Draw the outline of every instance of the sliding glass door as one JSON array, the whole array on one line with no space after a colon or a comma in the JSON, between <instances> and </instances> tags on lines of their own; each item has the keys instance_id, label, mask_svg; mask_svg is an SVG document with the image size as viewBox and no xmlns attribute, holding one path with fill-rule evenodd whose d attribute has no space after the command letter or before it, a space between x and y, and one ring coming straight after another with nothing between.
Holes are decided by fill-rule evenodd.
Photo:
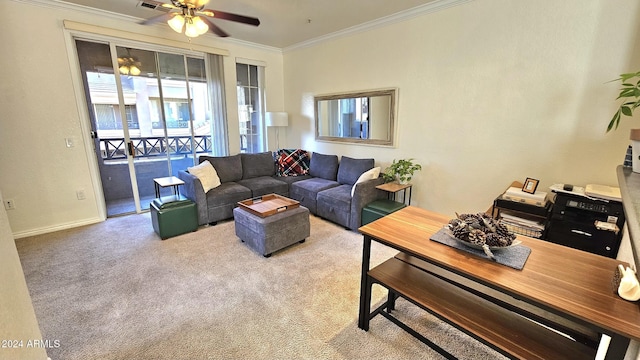
<instances>
[{"instance_id":1,"label":"sliding glass door","mask_svg":"<svg viewBox=\"0 0 640 360\"><path fill-rule=\"evenodd\" d=\"M153 178L177 176L178 171L193 165L197 153L212 153L212 113L204 58L135 48L76 39L76 46L84 83L85 94L108 216L147 210L155 195ZM171 189L164 189L162 195L167 195Z\"/></svg>"}]
</instances>

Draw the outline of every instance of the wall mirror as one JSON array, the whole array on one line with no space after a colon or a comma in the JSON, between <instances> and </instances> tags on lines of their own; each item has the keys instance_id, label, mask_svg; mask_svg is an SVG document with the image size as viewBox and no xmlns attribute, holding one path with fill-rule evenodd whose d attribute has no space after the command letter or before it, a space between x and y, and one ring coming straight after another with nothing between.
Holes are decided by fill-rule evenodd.
<instances>
[{"instance_id":1,"label":"wall mirror","mask_svg":"<svg viewBox=\"0 0 640 360\"><path fill-rule=\"evenodd\" d=\"M376 145L393 146L394 142L395 119L396 89L383 89L376 90L314 96L316 140Z\"/></svg>"}]
</instances>

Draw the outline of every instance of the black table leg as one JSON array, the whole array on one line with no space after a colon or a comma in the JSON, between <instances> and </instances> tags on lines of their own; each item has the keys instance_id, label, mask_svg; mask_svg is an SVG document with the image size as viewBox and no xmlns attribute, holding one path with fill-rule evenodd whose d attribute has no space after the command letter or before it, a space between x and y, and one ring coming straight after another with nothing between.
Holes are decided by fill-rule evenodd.
<instances>
[{"instance_id":1,"label":"black table leg","mask_svg":"<svg viewBox=\"0 0 640 360\"><path fill-rule=\"evenodd\" d=\"M629 339L619 335L610 335L611 339L608 350L605 357L606 360L613 359L624 359L627 349L629 345L630 341Z\"/></svg>"},{"instance_id":2,"label":"black table leg","mask_svg":"<svg viewBox=\"0 0 640 360\"><path fill-rule=\"evenodd\" d=\"M370 263L371 237L364 235L363 246L361 277L360 305L359 314L358 327L368 332L369 324L369 317L371 297L371 287L368 283L367 274L369 269Z\"/></svg>"}]
</instances>

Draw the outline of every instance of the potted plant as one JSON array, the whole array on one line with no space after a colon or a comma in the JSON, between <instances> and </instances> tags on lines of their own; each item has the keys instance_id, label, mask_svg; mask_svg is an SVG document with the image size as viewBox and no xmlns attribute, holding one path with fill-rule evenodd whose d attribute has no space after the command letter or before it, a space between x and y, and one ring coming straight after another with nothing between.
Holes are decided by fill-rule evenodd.
<instances>
[{"instance_id":1,"label":"potted plant","mask_svg":"<svg viewBox=\"0 0 640 360\"><path fill-rule=\"evenodd\" d=\"M413 162L414 159L401 159L397 161L394 159L391 165L387 168L383 174L383 179L387 182L397 181L402 184L408 183L412 178L415 172L422 169L421 165Z\"/></svg>"},{"instance_id":2,"label":"potted plant","mask_svg":"<svg viewBox=\"0 0 640 360\"><path fill-rule=\"evenodd\" d=\"M621 104L608 125L607 132L613 129L617 129L622 115L631 117L633 114L633 110L640 107L640 71L633 73L620 74L620 78L611 81L622 81L622 88L620 89L620 93L617 99L623 99L623 103ZM635 82L637 77L638 81Z\"/></svg>"}]
</instances>

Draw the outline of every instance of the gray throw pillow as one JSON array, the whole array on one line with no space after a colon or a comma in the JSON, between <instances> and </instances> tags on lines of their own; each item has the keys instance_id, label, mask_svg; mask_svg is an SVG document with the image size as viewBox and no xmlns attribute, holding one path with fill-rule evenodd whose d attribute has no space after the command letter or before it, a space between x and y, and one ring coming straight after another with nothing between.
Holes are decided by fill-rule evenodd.
<instances>
[{"instance_id":1,"label":"gray throw pillow","mask_svg":"<svg viewBox=\"0 0 640 360\"><path fill-rule=\"evenodd\" d=\"M242 175L243 179L253 178L263 176L271 176L275 175L275 162L271 152L265 152L261 153L250 154L244 153L241 154L242 164Z\"/></svg>"},{"instance_id":2,"label":"gray throw pillow","mask_svg":"<svg viewBox=\"0 0 640 360\"><path fill-rule=\"evenodd\" d=\"M216 171L222 183L237 181L242 179L242 165L240 153L236 155L221 157L200 156L199 161L201 164L205 159L209 161Z\"/></svg>"},{"instance_id":3,"label":"gray throw pillow","mask_svg":"<svg viewBox=\"0 0 640 360\"><path fill-rule=\"evenodd\" d=\"M356 159L344 156L342 156L340 160L339 168L337 176L337 180L340 184L347 185L354 185L360 176L360 175L374 167L374 159Z\"/></svg>"},{"instance_id":4,"label":"gray throw pillow","mask_svg":"<svg viewBox=\"0 0 640 360\"><path fill-rule=\"evenodd\" d=\"M309 174L314 177L322 178L328 180L336 181L338 169L338 157L335 155L327 155L313 152L311 157Z\"/></svg>"}]
</instances>

